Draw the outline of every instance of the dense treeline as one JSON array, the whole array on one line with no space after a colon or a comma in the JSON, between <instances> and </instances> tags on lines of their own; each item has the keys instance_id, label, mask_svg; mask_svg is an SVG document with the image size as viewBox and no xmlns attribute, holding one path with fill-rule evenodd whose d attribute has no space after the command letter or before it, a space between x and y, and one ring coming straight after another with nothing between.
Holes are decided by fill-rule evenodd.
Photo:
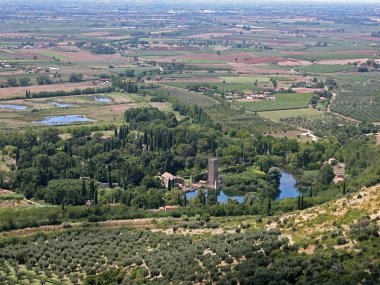
<instances>
[{"instance_id":1,"label":"dense treeline","mask_svg":"<svg viewBox=\"0 0 380 285\"><path fill-rule=\"evenodd\" d=\"M86 95L102 93L110 93L114 91L114 87L108 86L110 87L101 87L93 88L89 87L84 89L76 89L69 91L65 91L61 90L57 91L41 91L37 93L30 93L30 91L26 91L26 96L28 99L35 98L41 98L56 97L65 96L82 95Z\"/></svg>"},{"instance_id":2,"label":"dense treeline","mask_svg":"<svg viewBox=\"0 0 380 285\"><path fill-rule=\"evenodd\" d=\"M137 83L127 80L129 81L127 81L122 78L118 77L113 77L112 80L112 85L114 88L118 88L118 90L124 91L128 93L137 93L138 91L138 87Z\"/></svg>"}]
</instances>

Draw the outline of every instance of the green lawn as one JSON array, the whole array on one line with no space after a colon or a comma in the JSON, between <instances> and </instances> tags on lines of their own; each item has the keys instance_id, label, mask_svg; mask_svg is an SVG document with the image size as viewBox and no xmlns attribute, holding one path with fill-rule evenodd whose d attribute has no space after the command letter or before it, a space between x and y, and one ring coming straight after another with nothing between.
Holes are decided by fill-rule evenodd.
<instances>
[{"instance_id":1,"label":"green lawn","mask_svg":"<svg viewBox=\"0 0 380 285\"><path fill-rule=\"evenodd\" d=\"M188 53L189 52L181 51L144 51L146 52L141 52L134 54L130 54L132 55L140 57L143 56L168 56L183 55Z\"/></svg>"},{"instance_id":2,"label":"green lawn","mask_svg":"<svg viewBox=\"0 0 380 285\"><path fill-rule=\"evenodd\" d=\"M321 60L338 59L336 60L343 59L351 59L370 58L374 58L375 56L375 50L373 54L363 53L357 52L359 53L345 53L333 52L317 53L313 53L287 56L288 58L292 58L306 60L310 61L315 60Z\"/></svg>"},{"instance_id":3,"label":"green lawn","mask_svg":"<svg viewBox=\"0 0 380 285\"><path fill-rule=\"evenodd\" d=\"M335 78L339 80L346 81L351 83L355 82L359 82L363 83L366 82L371 79L378 79L380 75L380 73L378 72L372 72L370 73L362 73L360 74L356 73L348 74L344 74L334 75L334 79Z\"/></svg>"},{"instance_id":4,"label":"green lawn","mask_svg":"<svg viewBox=\"0 0 380 285\"><path fill-rule=\"evenodd\" d=\"M60 60L63 61L68 61L69 59L68 57L64 56L61 55L56 53L53 51L43 51L41 52L40 53L40 54L51 57L55 57L55 58Z\"/></svg>"},{"instance_id":5,"label":"green lawn","mask_svg":"<svg viewBox=\"0 0 380 285\"><path fill-rule=\"evenodd\" d=\"M317 73L331 73L345 71L350 70L355 68L354 66L350 65L337 65L319 64L314 64L307 66L306 66L299 69L306 72Z\"/></svg>"},{"instance_id":6,"label":"green lawn","mask_svg":"<svg viewBox=\"0 0 380 285\"><path fill-rule=\"evenodd\" d=\"M266 76L268 77L260 76L236 76L238 77L222 76L224 77L220 77L223 81L224 79L226 83L235 83L248 84L252 84L256 81L259 83L269 83L271 78L275 79L278 81L290 81L291 79L287 77L283 76Z\"/></svg>"},{"instance_id":7,"label":"green lawn","mask_svg":"<svg viewBox=\"0 0 380 285\"><path fill-rule=\"evenodd\" d=\"M276 101L255 101L235 102L236 106L244 107L248 110L256 112L266 111L281 110L298 109L303 108L307 108L313 95L312 93L288 93L284 94L275 94Z\"/></svg>"},{"instance_id":8,"label":"green lawn","mask_svg":"<svg viewBox=\"0 0 380 285\"><path fill-rule=\"evenodd\" d=\"M189 82L164 82L163 85L171 86L185 89L189 86L196 83L209 85L211 88L216 87L217 87L219 91L238 90L252 90L254 87L254 85L245 83L246 84L240 83L230 83L210 82L193 82L195 83Z\"/></svg>"},{"instance_id":9,"label":"green lawn","mask_svg":"<svg viewBox=\"0 0 380 285\"><path fill-rule=\"evenodd\" d=\"M199 59L180 59L177 61L185 63L203 64L223 64L227 63L227 61L221 60L217 60Z\"/></svg>"},{"instance_id":10,"label":"green lawn","mask_svg":"<svg viewBox=\"0 0 380 285\"><path fill-rule=\"evenodd\" d=\"M287 110L269 111L259 112L258 114L263 117L265 118L274 120L279 121L280 119L292 117L305 117L322 114L318 111L316 109L310 108L305 108L303 109L293 109Z\"/></svg>"},{"instance_id":11,"label":"green lawn","mask_svg":"<svg viewBox=\"0 0 380 285\"><path fill-rule=\"evenodd\" d=\"M229 77L219 77L227 83L231 83L248 84L253 84L255 81L260 82L266 83L270 82L270 77L265 77L257 76L251 77L253 76L243 76L233 77L227 76Z\"/></svg>"},{"instance_id":12,"label":"green lawn","mask_svg":"<svg viewBox=\"0 0 380 285\"><path fill-rule=\"evenodd\" d=\"M202 94L198 93L191 92L187 90L181 90L173 88L168 87L164 87L159 90L162 90L168 94L168 95L177 99L183 103L190 106L191 105L196 105L204 107L213 105L218 104L218 101L212 98Z\"/></svg>"}]
</instances>

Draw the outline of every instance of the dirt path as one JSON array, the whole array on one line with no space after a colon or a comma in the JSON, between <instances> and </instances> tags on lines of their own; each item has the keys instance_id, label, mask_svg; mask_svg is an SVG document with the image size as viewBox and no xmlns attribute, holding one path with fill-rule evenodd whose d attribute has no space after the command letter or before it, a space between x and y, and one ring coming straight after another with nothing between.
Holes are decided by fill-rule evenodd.
<instances>
[{"instance_id":1,"label":"dirt path","mask_svg":"<svg viewBox=\"0 0 380 285\"><path fill-rule=\"evenodd\" d=\"M291 243L296 242L297 236L301 235L311 236L311 234L323 233L333 228L333 219L326 220L323 224L310 228L309 223L318 219L320 215L324 215L329 214L331 217L340 218L344 217L350 210L359 209L371 215L371 219L379 219L378 223L380 226L380 211L377 209L380 201L380 184L369 188L364 188L360 191L340 198L336 200L300 211L289 213L285 213L279 217L279 221L289 220L289 225L282 229L282 235L288 238ZM168 234L173 234L173 230L171 225L166 225L163 223L171 218L141 218L143 219L119 220L111 220L90 224L95 228L114 228L127 227L139 230L149 230L153 232L162 232ZM38 232L50 233L59 232L69 228L83 228L87 226L87 222L77 222L73 223L67 223L64 225L52 225L21 229L4 232L0 232L0 239L6 237L15 237L32 235ZM220 234L227 229L223 226L217 229L205 229L193 230L179 229L177 234ZM278 227L278 222L272 222L264 228L270 229ZM297 228L296 232L293 231L293 227ZM230 229L229 233L235 231Z\"/></svg>"},{"instance_id":2,"label":"dirt path","mask_svg":"<svg viewBox=\"0 0 380 285\"><path fill-rule=\"evenodd\" d=\"M321 139L315 135L313 131L309 130L310 129L299 128L299 130L306 132L305 133L300 135L306 135L304 136L311 137L312 139L312 141L318 141Z\"/></svg>"},{"instance_id":3,"label":"dirt path","mask_svg":"<svg viewBox=\"0 0 380 285\"><path fill-rule=\"evenodd\" d=\"M334 91L332 94L332 97L327 107L327 112L331 112L331 108L330 108L332 103L335 99L336 98L336 94Z\"/></svg>"},{"instance_id":4,"label":"dirt path","mask_svg":"<svg viewBox=\"0 0 380 285\"><path fill-rule=\"evenodd\" d=\"M33 201L29 200L25 198L23 198L23 200L30 204L32 204L38 206L42 206L42 205Z\"/></svg>"},{"instance_id":5,"label":"dirt path","mask_svg":"<svg viewBox=\"0 0 380 285\"><path fill-rule=\"evenodd\" d=\"M156 218L158 219L150 218L145 218L143 219L121 220L112 220L95 223L93 223L93 227L99 226L108 228L129 227L136 229L143 230L149 230L157 228L156 223L164 220L166 218ZM13 230L5 232L0 232L0 238L13 236L12 237L32 235L38 232L43 232L47 233L52 232L58 232L63 230L66 228L79 228L83 227L84 223L80 222L74 223L66 223L64 227L64 225L55 225L41 226L33 228L26 228L17 230Z\"/></svg>"}]
</instances>

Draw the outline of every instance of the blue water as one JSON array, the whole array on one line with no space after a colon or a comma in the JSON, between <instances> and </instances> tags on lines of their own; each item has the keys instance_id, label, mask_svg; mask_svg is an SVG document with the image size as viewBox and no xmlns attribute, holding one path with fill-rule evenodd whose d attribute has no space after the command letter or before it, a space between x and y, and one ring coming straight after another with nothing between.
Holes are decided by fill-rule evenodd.
<instances>
[{"instance_id":1,"label":"blue water","mask_svg":"<svg viewBox=\"0 0 380 285\"><path fill-rule=\"evenodd\" d=\"M95 96L94 98L97 102L104 103L112 103L112 99L107 97L99 97Z\"/></svg>"},{"instance_id":2,"label":"blue water","mask_svg":"<svg viewBox=\"0 0 380 285\"><path fill-rule=\"evenodd\" d=\"M62 103L54 102L50 103L52 104L59 108L67 108L73 106L72 104Z\"/></svg>"},{"instance_id":3,"label":"blue water","mask_svg":"<svg viewBox=\"0 0 380 285\"><path fill-rule=\"evenodd\" d=\"M282 175L280 180L280 184L279 188L281 192L280 194L277 198L277 200L288 198L294 198L299 196L300 194L296 186L297 181L296 180L291 174L285 172L281 172Z\"/></svg>"},{"instance_id":4,"label":"blue water","mask_svg":"<svg viewBox=\"0 0 380 285\"><path fill-rule=\"evenodd\" d=\"M0 109L4 109L19 110L26 110L27 108L27 106L21 105L5 104L0 104Z\"/></svg>"},{"instance_id":5,"label":"blue water","mask_svg":"<svg viewBox=\"0 0 380 285\"><path fill-rule=\"evenodd\" d=\"M290 174L285 172L281 172L282 175L280 180L280 184L279 188L281 192L279 196L278 195L277 200L288 198L292 198L297 197L299 196L299 192L296 186L296 179ZM222 204L227 204L229 198L233 199L239 203L243 203L244 197L245 196L238 195L234 196L230 196L222 190L221 190L217 192L217 202L221 203ZM187 192L185 197L189 200L193 198L198 194L199 190L193 190L195 191ZM215 191L213 190L208 190L211 191Z\"/></svg>"},{"instance_id":6,"label":"blue water","mask_svg":"<svg viewBox=\"0 0 380 285\"><path fill-rule=\"evenodd\" d=\"M44 120L35 122L32 123L35 123L45 125L50 125L48 126L55 125L64 125L79 122L93 122L97 120L90 119L83 115L63 115L61 116L57 116L45 117Z\"/></svg>"},{"instance_id":7,"label":"blue water","mask_svg":"<svg viewBox=\"0 0 380 285\"><path fill-rule=\"evenodd\" d=\"M244 197L239 195L235 196L229 196L222 190L218 191L217 192L217 202L222 204L226 204L228 203L228 199L230 198L238 202L239 203L243 203ZM193 198L198 194L199 190L193 190L195 191L187 192L186 194L186 198L189 200ZM214 190L208 190L211 191L216 191ZM207 197L207 194L206 195Z\"/></svg>"}]
</instances>

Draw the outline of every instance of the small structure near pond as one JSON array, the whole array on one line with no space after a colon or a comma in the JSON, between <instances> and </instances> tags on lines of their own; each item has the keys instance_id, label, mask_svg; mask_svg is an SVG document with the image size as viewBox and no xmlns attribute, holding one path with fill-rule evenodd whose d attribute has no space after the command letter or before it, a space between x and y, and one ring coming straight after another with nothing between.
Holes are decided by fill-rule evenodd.
<instances>
[{"instance_id":1,"label":"small structure near pond","mask_svg":"<svg viewBox=\"0 0 380 285\"><path fill-rule=\"evenodd\" d=\"M183 186L185 182L183 178L178 176L175 176L168 172L166 172L160 176L164 184L165 188L169 188L169 183L171 183L170 187L175 186L183 187Z\"/></svg>"}]
</instances>

